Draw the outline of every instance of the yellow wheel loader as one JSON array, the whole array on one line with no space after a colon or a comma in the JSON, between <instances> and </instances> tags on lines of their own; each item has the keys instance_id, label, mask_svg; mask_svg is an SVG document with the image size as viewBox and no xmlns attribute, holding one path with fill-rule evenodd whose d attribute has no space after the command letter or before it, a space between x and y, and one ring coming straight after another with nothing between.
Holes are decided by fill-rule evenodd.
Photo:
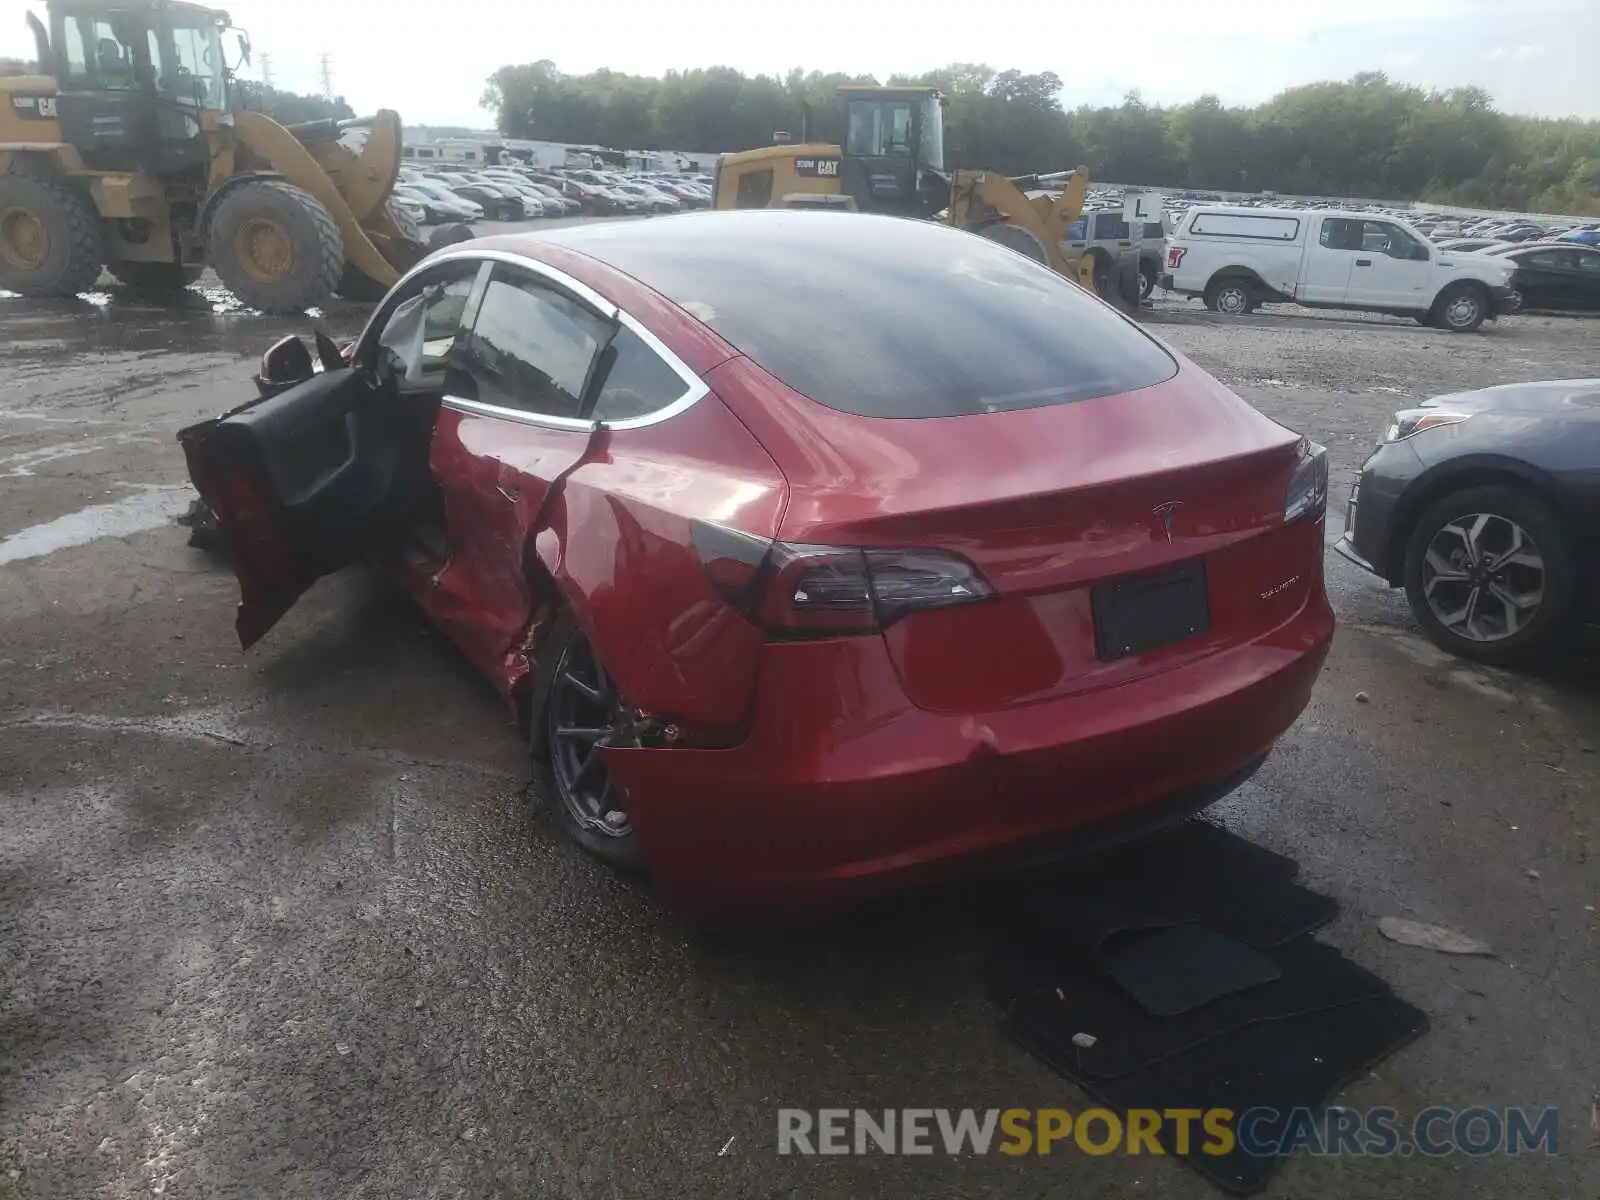
<instances>
[{"instance_id":1,"label":"yellow wheel loader","mask_svg":"<svg viewBox=\"0 0 1600 1200\"><path fill-rule=\"evenodd\" d=\"M160 291L182 288L209 263L240 302L266 313L299 313L339 293L353 299L374 299L427 251L415 226L390 202L401 155L401 120L387 109L366 120L285 126L234 104L232 71L224 56L225 32L247 62L250 42L223 12L173 0L49 0L46 23L29 13L41 74L0 79L0 288L32 296L68 296L91 287L105 268L128 286Z\"/></svg>"},{"instance_id":2,"label":"yellow wheel loader","mask_svg":"<svg viewBox=\"0 0 1600 1200\"><path fill-rule=\"evenodd\" d=\"M844 107L845 144L812 143L803 130L800 142L723 155L717 166L714 206L719 209L762 208L815 208L943 219L953 226L995 239L1096 291L1092 262L1081 256L1069 257L1062 245L1070 227L1082 211L1089 181L1087 168L1057 175L1012 177L990 171L944 168L943 114L948 101L936 88L849 86L838 90ZM1118 266L1115 299L1138 306L1137 261ZM1024 189L1039 191L1031 198Z\"/></svg>"}]
</instances>

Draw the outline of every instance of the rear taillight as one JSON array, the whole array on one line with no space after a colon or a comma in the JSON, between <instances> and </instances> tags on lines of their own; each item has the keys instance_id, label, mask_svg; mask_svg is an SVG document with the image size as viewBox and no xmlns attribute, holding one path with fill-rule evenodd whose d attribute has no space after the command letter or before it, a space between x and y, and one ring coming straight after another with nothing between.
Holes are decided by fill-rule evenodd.
<instances>
[{"instance_id":1,"label":"rear taillight","mask_svg":"<svg viewBox=\"0 0 1600 1200\"><path fill-rule=\"evenodd\" d=\"M1168 253L1168 262L1167 264L1170 269L1177 269L1181 267L1181 263L1186 254L1186 248L1174 246L1169 248Z\"/></svg>"},{"instance_id":2,"label":"rear taillight","mask_svg":"<svg viewBox=\"0 0 1600 1200\"><path fill-rule=\"evenodd\" d=\"M776 542L696 521L692 523L693 542L717 592L757 625L780 637L819 637L877 633L912 612L977 602L993 597L995 591L974 565L958 555L928 549L859 549Z\"/></svg>"},{"instance_id":3,"label":"rear taillight","mask_svg":"<svg viewBox=\"0 0 1600 1200\"><path fill-rule=\"evenodd\" d=\"M1305 519L1315 520L1323 515L1326 507L1329 479L1328 455L1325 447L1302 438L1299 448L1299 458L1286 493L1284 515L1285 524Z\"/></svg>"}]
</instances>

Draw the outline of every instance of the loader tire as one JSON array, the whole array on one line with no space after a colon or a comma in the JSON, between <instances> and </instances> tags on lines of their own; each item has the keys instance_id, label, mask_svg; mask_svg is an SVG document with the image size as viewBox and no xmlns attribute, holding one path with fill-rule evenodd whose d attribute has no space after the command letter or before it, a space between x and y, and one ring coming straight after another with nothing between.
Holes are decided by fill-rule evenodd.
<instances>
[{"instance_id":1,"label":"loader tire","mask_svg":"<svg viewBox=\"0 0 1600 1200\"><path fill-rule=\"evenodd\" d=\"M88 199L72 187L38 176L14 172L0 175L0 288L31 297L69 297L93 287L104 265L104 236L100 217Z\"/></svg>"},{"instance_id":2,"label":"loader tire","mask_svg":"<svg viewBox=\"0 0 1600 1200\"><path fill-rule=\"evenodd\" d=\"M280 180L264 179L241 185L221 199L211 220L208 237L211 262L224 285L245 305L269 315L295 314L323 304L338 289L345 262L342 239L337 223L324 206L305 190Z\"/></svg>"},{"instance_id":3,"label":"loader tire","mask_svg":"<svg viewBox=\"0 0 1600 1200\"><path fill-rule=\"evenodd\" d=\"M199 279L204 269L197 265L166 262L119 262L111 265L110 272L126 288L153 296L174 295Z\"/></svg>"}]
</instances>

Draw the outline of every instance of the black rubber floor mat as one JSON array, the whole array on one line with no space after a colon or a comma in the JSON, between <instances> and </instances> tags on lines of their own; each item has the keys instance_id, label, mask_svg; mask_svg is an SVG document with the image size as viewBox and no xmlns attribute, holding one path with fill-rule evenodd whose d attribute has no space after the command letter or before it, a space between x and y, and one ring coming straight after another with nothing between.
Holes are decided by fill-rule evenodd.
<instances>
[{"instance_id":1,"label":"black rubber floor mat","mask_svg":"<svg viewBox=\"0 0 1600 1200\"><path fill-rule=\"evenodd\" d=\"M1141 930L1159 929L1181 924L1187 920L1121 879L1053 881L1018 891L1012 904L1004 906L1006 927L1012 927L1017 919L1030 924L1049 944L1089 965L1097 961L1105 944L1115 936Z\"/></svg>"},{"instance_id":2,"label":"black rubber floor mat","mask_svg":"<svg viewBox=\"0 0 1600 1200\"><path fill-rule=\"evenodd\" d=\"M1007 1018L1006 1031L1050 1065L1123 1113L1132 1109L1227 1108L1240 1115L1253 1108L1272 1108L1279 1116L1253 1124L1254 1145L1267 1145L1280 1136L1290 1112L1298 1106L1319 1112L1346 1083L1423 1033L1429 1024L1425 1013L1391 995L1329 1010L1248 1026L1137 1071L1110 1079L1091 1079L1078 1070L1073 1045L1069 1053L1033 1037L1028 1026ZM1240 1196L1260 1191L1283 1160L1277 1156L1253 1154L1237 1143L1229 1154L1213 1155L1202 1152L1203 1138L1194 1137L1184 1160L1224 1190ZM1169 1154L1178 1154L1174 1127L1164 1122L1159 1137Z\"/></svg>"},{"instance_id":3,"label":"black rubber floor mat","mask_svg":"<svg viewBox=\"0 0 1600 1200\"><path fill-rule=\"evenodd\" d=\"M1093 1079L1110 1079L1139 1069L1245 1026L1314 1012L1388 995L1388 984L1326 944L1303 937L1267 954L1282 976L1275 982L1226 997L1176 1018L1159 1018L1140 1011L1119 988L1094 974L1062 968L1017 942L997 950L990 966L998 982L990 993L1009 1010L1012 1023L1028 1028L1030 1038L1054 1047L1053 1052L1070 1056L1076 1072ZM1094 1041L1088 1046L1073 1045L1073 1036L1087 1033Z\"/></svg>"},{"instance_id":4,"label":"black rubber floor mat","mask_svg":"<svg viewBox=\"0 0 1600 1200\"><path fill-rule=\"evenodd\" d=\"M1186 863L1198 861L1213 864L1225 870L1255 877L1291 880L1298 876L1299 864L1293 859L1250 841L1207 819L1197 818L1141 842L1131 843L1116 853L1119 857L1140 859L1167 869L1182 869Z\"/></svg>"},{"instance_id":5,"label":"black rubber floor mat","mask_svg":"<svg viewBox=\"0 0 1600 1200\"><path fill-rule=\"evenodd\" d=\"M1220 998L1277 981L1282 973L1269 957L1243 944L1200 925L1181 925L1153 931L1143 931L1119 939L1104 952L1100 965L1103 973L1122 988L1147 1014L1168 1018L1188 1013Z\"/></svg>"},{"instance_id":6,"label":"black rubber floor mat","mask_svg":"<svg viewBox=\"0 0 1600 1200\"><path fill-rule=\"evenodd\" d=\"M1139 928L1155 928L1197 922L1261 950L1272 949L1324 925L1338 913L1337 901L1294 884L1297 863L1205 821L1191 821L1178 829L1048 876L1034 876L1014 884L1010 907L1050 937L1079 952L1097 954L1109 935Z\"/></svg>"}]
</instances>

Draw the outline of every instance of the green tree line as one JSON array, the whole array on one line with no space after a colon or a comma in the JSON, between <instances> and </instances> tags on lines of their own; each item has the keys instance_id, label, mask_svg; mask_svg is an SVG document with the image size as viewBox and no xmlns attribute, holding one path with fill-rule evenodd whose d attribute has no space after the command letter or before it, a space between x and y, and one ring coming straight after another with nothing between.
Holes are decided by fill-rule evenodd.
<instances>
[{"instance_id":1,"label":"green tree line","mask_svg":"<svg viewBox=\"0 0 1600 1200\"><path fill-rule=\"evenodd\" d=\"M328 119L351 120L356 114L342 95L329 100L321 96L301 94L269 87L263 83L245 80L235 80L236 103L240 103L252 110L263 113L282 124L291 124Z\"/></svg>"},{"instance_id":2,"label":"green tree line","mask_svg":"<svg viewBox=\"0 0 1600 1200\"><path fill-rule=\"evenodd\" d=\"M1377 72L1292 88L1255 107L1225 107L1214 94L1174 107L1153 106L1131 91L1118 106L1062 108L1062 79L1050 72L1030 74L975 64L955 64L924 75L891 77L886 83L937 85L951 98L945 121L948 163L1022 174L1088 165L1093 178L1130 184L1201 190L1236 190L1393 199L1536 211L1600 214L1600 121L1544 119L1502 113L1476 86L1434 91L1396 83ZM838 140L840 116L832 93L839 84L880 82L872 78L794 69L782 78L715 67L644 77L605 70L570 76L544 61L503 67L490 78L483 100L504 135L624 148L714 152L770 145L777 130L798 138L806 107L813 138Z\"/></svg>"}]
</instances>

